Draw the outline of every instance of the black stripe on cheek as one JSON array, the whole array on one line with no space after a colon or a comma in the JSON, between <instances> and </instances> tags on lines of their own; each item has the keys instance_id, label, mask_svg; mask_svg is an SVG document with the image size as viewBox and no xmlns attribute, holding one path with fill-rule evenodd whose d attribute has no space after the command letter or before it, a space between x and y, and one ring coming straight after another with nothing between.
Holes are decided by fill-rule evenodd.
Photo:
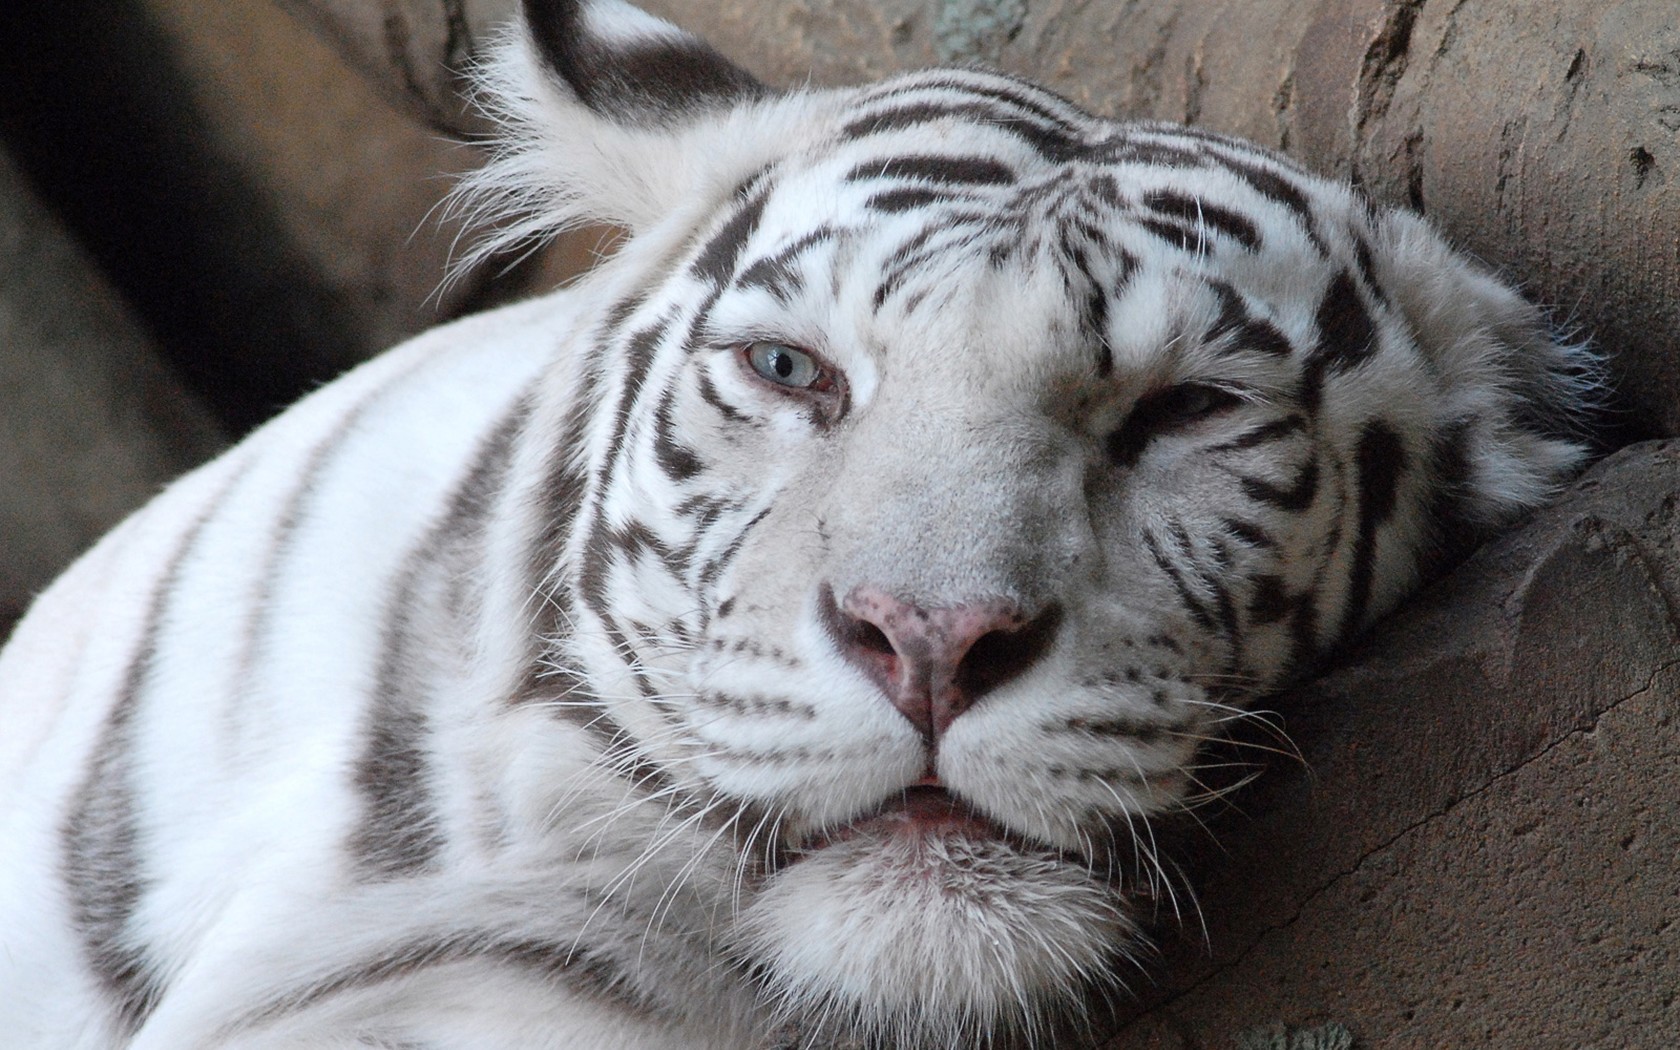
<instances>
[{"instance_id":1,"label":"black stripe on cheek","mask_svg":"<svg viewBox=\"0 0 1680 1050\"><path fill-rule=\"evenodd\" d=\"M1355 467L1359 491L1357 503L1358 523L1342 633L1346 635L1363 627L1373 584L1378 530L1392 518L1397 505L1400 480L1407 468L1407 457L1403 440L1397 432L1385 422L1378 420L1367 424L1361 434L1355 453Z\"/></svg>"},{"instance_id":2,"label":"black stripe on cheek","mask_svg":"<svg viewBox=\"0 0 1680 1050\"><path fill-rule=\"evenodd\" d=\"M702 372L698 382L698 391L702 399L716 410L727 422L744 424L753 423L752 419L724 400L708 374Z\"/></svg>"},{"instance_id":3,"label":"black stripe on cheek","mask_svg":"<svg viewBox=\"0 0 1680 1050\"><path fill-rule=\"evenodd\" d=\"M1205 227L1216 231L1236 241L1247 249L1254 250L1260 246L1260 232L1251 220L1223 206L1175 191L1163 190L1146 193L1143 198L1144 205L1162 215L1178 219L1194 228Z\"/></svg>"},{"instance_id":4,"label":"black stripe on cheek","mask_svg":"<svg viewBox=\"0 0 1680 1050\"><path fill-rule=\"evenodd\" d=\"M702 566L699 581L703 588L713 585L740 552L752 531L767 518L773 508L766 507L754 515L718 556Z\"/></svg>"},{"instance_id":5,"label":"black stripe on cheek","mask_svg":"<svg viewBox=\"0 0 1680 1050\"><path fill-rule=\"evenodd\" d=\"M1144 537L1146 546L1157 566L1168 578L1183 604L1197 624L1207 630L1215 630L1215 620L1213 615L1190 588L1183 576L1167 557L1154 536L1146 533Z\"/></svg>"},{"instance_id":6,"label":"black stripe on cheek","mask_svg":"<svg viewBox=\"0 0 1680 1050\"><path fill-rule=\"evenodd\" d=\"M1302 416L1293 413L1282 418L1262 424L1233 439L1209 448L1209 452L1219 452L1246 450L1283 439L1305 430L1305 422Z\"/></svg>"},{"instance_id":7,"label":"black stripe on cheek","mask_svg":"<svg viewBox=\"0 0 1680 1050\"><path fill-rule=\"evenodd\" d=\"M1240 519L1226 518L1221 520L1221 524L1226 531L1250 547L1262 549L1275 549L1277 545L1275 540L1256 524Z\"/></svg>"},{"instance_id":8,"label":"black stripe on cheek","mask_svg":"<svg viewBox=\"0 0 1680 1050\"><path fill-rule=\"evenodd\" d=\"M1246 605L1246 610L1252 625L1261 626L1282 622L1291 612L1291 600L1284 581L1276 575L1264 574L1254 578L1251 592Z\"/></svg>"},{"instance_id":9,"label":"black stripe on cheek","mask_svg":"<svg viewBox=\"0 0 1680 1050\"><path fill-rule=\"evenodd\" d=\"M160 637L184 569L212 516L244 474L236 470L188 528L152 592L137 646L126 668L122 685L92 756L88 774L76 791L62 832L64 879L70 898L71 913L93 972L113 1001L122 1026L131 1033L139 1029L160 1000L164 987L141 946L136 944L129 925L147 888L136 807L133 761L135 713L146 693L157 657Z\"/></svg>"},{"instance_id":10,"label":"black stripe on cheek","mask_svg":"<svg viewBox=\"0 0 1680 1050\"><path fill-rule=\"evenodd\" d=\"M693 449L677 441L673 434L674 422L672 417L676 390L674 386L663 395L655 414L654 454L656 462L667 477L676 482L688 481L702 470L703 463Z\"/></svg>"}]
</instances>

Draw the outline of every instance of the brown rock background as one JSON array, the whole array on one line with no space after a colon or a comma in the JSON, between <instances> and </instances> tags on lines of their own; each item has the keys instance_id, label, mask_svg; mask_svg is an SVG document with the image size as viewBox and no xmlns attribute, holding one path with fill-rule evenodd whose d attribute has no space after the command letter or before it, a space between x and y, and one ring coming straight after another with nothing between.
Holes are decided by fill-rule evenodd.
<instances>
[{"instance_id":1,"label":"brown rock background","mask_svg":"<svg viewBox=\"0 0 1680 1050\"><path fill-rule=\"evenodd\" d=\"M1427 592L1327 675L1274 704L1303 761L1278 760L1225 810L1165 827L1201 899L1200 920L1160 923L1161 951L1104 1046L1224 1050L1252 1026L1343 1021L1366 1047L1671 1047L1680 1037L1680 446L1658 441L1626 447L1586 475L1564 500ZM475 273L435 295L454 230L428 217L471 152L443 138L481 134L460 102L461 70L513 0L88 0L0 7L0 36L30 42L0 56L0 145L19 171L0 171L0 490L0 620L112 517L216 442L217 426L235 435L304 389L407 333L576 269L579 241L499 281ZM705 4L649 0L643 5L697 31L772 84L855 82L908 66L977 60L1041 80L1100 113L1183 120L1252 137L1422 212L1611 353L1620 404L1612 441L1680 434L1680 19L1671 0L726 0ZM40 240L60 263L4 265Z\"/></svg>"}]
</instances>

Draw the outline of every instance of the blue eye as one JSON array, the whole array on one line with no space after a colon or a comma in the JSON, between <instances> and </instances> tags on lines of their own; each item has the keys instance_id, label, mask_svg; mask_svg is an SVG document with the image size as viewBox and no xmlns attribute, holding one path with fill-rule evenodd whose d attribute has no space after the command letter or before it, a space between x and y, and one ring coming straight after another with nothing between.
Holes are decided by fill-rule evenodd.
<instances>
[{"instance_id":1,"label":"blue eye","mask_svg":"<svg viewBox=\"0 0 1680 1050\"><path fill-rule=\"evenodd\" d=\"M828 379L812 354L782 343L761 341L749 344L745 351L746 360L757 374L768 381L794 389L821 389Z\"/></svg>"}]
</instances>

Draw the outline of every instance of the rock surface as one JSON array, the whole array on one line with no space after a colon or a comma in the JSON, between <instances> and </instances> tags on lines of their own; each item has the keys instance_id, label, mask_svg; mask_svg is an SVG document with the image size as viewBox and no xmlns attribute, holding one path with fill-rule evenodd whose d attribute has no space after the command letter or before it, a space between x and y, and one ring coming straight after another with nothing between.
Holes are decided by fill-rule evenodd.
<instances>
[{"instance_id":1,"label":"rock surface","mask_svg":"<svg viewBox=\"0 0 1680 1050\"><path fill-rule=\"evenodd\" d=\"M136 321L27 188L9 159L0 153L0 640L31 598L90 543L174 476L214 453L223 442L210 417L164 367Z\"/></svg>"},{"instance_id":2,"label":"rock surface","mask_svg":"<svg viewBox=\"0 0 1680 1050\"><path fill-rule=\"evenodd\" d=\"M474 278L443 286L447 260L459 228L441 220L440 202L453 185L449 173L478 163L477 153L396 109L312 30L267 0L112 0L99 4L0 4L0 38L30 41L0 64L0 134L37 191L100 265L186 380L234 431L243 431L354 363L464 310L480 291Z\"/></svg>"},{"instance_id":3,"label":"rock surface","mask_svg":"<svg viewBox=\"0 0 1680 1050\"><path fill-rule=\"evenodd\" d=\"M1387 623L1339 668L1276 703L1303 762L1279 762L1177 851L1195 872L1205 927L1166 933L1165 957L1111 1050L1149 1047L1202 1050L1235 1046L1237 1034L1258 1024L1341 1021L1368 1047L1667 1048L1680 1029L1680 735L1680 440L1633 445L1602 462L1525 528L1494 543Z\"/></svg>"},{"instance_id":4,"label":"rock surface","mask_svg":"<svg viewBox=\"0 0 1680 1050\"><path fill-rule=\"evenodd\" d=\"M1634 430L1680 434L1680 429L1680 177L1680 28L1670 0L1498 0L1477 4L1392 0L1156 0L1149 3L1070 0L721 0L701 6L676 0L644 0L643 6L694 31L773 85L855 83L908 67L977 60L1038 80L1100 113L1191 122L1284 149L1318 170L1355 179L1382 201L1410 204L1431 216L1463 247L1514 276L1539 300L1612 353ZM439 125L464 126L453 100L464 58L518 6L509 0L286 0L314 17L392 91L415 99Z\"/></svg>"}]
</instances>

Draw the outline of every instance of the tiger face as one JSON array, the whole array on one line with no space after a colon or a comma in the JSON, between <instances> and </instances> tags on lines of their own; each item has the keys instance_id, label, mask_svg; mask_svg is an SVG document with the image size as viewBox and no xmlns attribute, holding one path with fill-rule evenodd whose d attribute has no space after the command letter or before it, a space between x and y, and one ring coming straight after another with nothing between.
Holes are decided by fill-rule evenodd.
<instances>
[{"instance_id":1,"label":"tiger face","mask_svg":"<svg viewBox=\"0 0 1680 1050\"><path fill-rule=\"evenodd\" d=\"M1005 76L944 70L905 76L865 89L774 97L700 45L631 14L593 12L510 52L502 105L528 130L480 182L490 190L531 183L540 159L556 189L517 232L578 213L615 218L633 228L631 244L595 278L603 305L579 346L581 503L550 588L567 629L551 638L553 664L575 669L590 726L613 725L618 769L637 768L655 805L709 816L738 876L722 940L775 1001L814 1032L848 1027L899 1043L961 1044L1005 1027L1029 1004L1105 973L1137 938L1125 896L1161 876L1147 821L1198 800L1198 749L1254 697L1276 689L1394 605L1428 569L1431 553L1509 519L1568 476L1583 451L1552 428L1569 415L1578 353L1550 338L1537 312L1455 253L1413 216L1384 210L1268 151L1204 131L1096 119L1050 93ZM679 51L694 92L602 95L616 47L644 62ZM631 188L613 181L651 156L654 142L668 153ZM596 152L563 150L582 122Z\"/></svg>"}]
</instances>

